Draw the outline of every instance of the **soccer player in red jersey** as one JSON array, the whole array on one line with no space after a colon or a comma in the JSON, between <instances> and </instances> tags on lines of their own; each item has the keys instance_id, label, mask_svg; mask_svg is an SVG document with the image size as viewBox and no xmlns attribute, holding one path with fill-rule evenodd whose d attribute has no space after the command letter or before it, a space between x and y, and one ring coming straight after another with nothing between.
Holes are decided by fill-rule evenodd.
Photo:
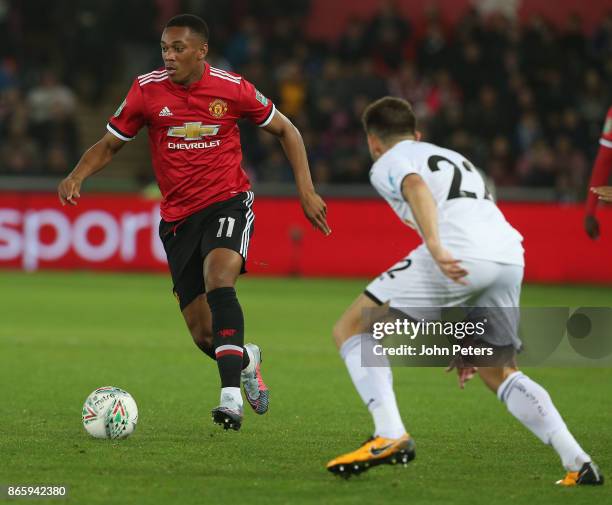
<instances>
[{"instance_id":1,"label":"soccer player in red jersey","mask_svg":"<svg viewBox=\"0 0 612 505\"><path fill-rule=\"evenodd\" d=\"M159 233L167 255L176 295L184 318L195 343L206 354L217 361L221 382L220 405L212 411L213 420L225 428L240 429L243 415L240 385L242 381L247 399L258 415L268 410L269 392L261 376L261 354L257 345L244 343L243 313L234 288L237 278L244 270L254 218L249 180L241 166L242 155L237 120L247 118L278 138L293 169L303 211L310 222L327 236L330 232L326 219L326 205L313 188L302 137L292 123L248 81L239 75L212 67L206 61L209 32L206 23L197 16L184 14L172 18L167 24L161 38L161 48L164 67L136 78L123 102L108 123L107 132L98 142L87 150L73 171L58 185L60 203L76 205L83 180L102 169L124 145L132 139L143 126L147 126L153 166L162 197Z\"/></svg>"},{"instance_id":2,"label":"soccer player in red jersey","mask_svg":"<svg viewBox=\"0 0 612 505\"><path fill-rule=\"evenodd\" d=\"M590 238L595 239L599 237L599 224L595 215L597 207L598 199L603 201L612 202L612 187L602 186L607 183L612 169L612 106L608 111L600 141L600 147L595 162L589 185L589 192L587 197L585 221L584 222L585 229Z\"/></svg>"}]
</instances>

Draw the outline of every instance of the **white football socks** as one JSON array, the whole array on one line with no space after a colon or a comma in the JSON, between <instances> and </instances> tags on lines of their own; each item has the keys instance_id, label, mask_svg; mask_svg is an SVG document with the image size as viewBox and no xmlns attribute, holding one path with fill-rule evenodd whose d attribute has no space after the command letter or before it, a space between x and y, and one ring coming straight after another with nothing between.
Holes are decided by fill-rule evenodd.
<instances>
[{"instance_id":1,"label":"white football socks","mask_svg":"<svg viewBox=\"0 0 612 505\"><path fill-rule=\"evenodd\" d=\"M371 413L375 426L374 435L394 439L399 438L406 433L397 405L393 387L392 373L386 356L376 356L377 366L361 367L362 344L369 347L363 350L370 356L375 356L372 351L375 341L368 333L363 335L359 334L351 337L341 345L340 353L345 362L352 380L359 394Z\"/></svg>"},{"instance_id":2,"label":"white football socks","mask_svg":"<svg viewBox=\"0 0 612 505\"><path fill-rule=\"evenodd\" d=\"M236 403L239 407L243 407L243 401L240 388L238 387L222 387L220 395L220 404L222 405L226 404L228 399Z\"/></svg>"},{"instance_id":3,"label":"white football socks","mask_svg":"<svg viewBox=\"0 0 612 505\"><path fill-rule=\"evenodd\" d=\"M546 444L551 445L560 456L563 466L569 471L578 471L584 463L591 461L590 456L585 453L569 431L561 416L555 407L547 391L542 387L521 372L517 371L508 376L500 386L497 392L498 398L505 403L510 413Z\"/></svg>"}]
</instances>

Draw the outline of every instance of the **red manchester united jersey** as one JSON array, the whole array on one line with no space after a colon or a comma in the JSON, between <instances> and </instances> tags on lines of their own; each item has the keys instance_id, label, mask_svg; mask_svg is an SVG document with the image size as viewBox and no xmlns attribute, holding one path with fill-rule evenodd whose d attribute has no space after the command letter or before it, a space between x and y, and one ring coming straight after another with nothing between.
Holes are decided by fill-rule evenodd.
<instances>
[{"instance_id":1,"label":"red manchester united jersey","mask_svg":"<svg viewBox=\"0 0 612 505\"><path fill-rule=\"evenodd\" d=\"M237 74L214 68L206 64L202 78L188 87L173 83L164 69L156 70L135 79L124 101L108 123L107 129L121 140L131 141L143 126L147 126L153 167L162 196L161 215L166 222L180 220L211 204L228 199L250 188L250 182L241 166L242 156L237 120L247 118L260 126L265 126L271 121L275 111L274 105L249 82Z\"/></svg>"}]
</instances>

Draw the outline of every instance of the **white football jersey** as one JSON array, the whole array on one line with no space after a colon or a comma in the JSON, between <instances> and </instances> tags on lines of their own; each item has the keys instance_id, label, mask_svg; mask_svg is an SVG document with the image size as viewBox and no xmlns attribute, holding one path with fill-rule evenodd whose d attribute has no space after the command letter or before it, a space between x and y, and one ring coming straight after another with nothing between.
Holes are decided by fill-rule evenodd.
<instances>
[{"instance_id":1,"label":"white football jersey","mask_svg":"<svg viewBox=\"0 0 612 505\"><path fill-rule=\"evenodd\" d=\"M439 234L442 245L458 259L466 258L487 260L509 264L524 266L522 236L507 221L488 193L481 175L465 157L454 151L425 142L406 140L398 143L382 155L374 164L370 172L371 183L379 193L390 205L404 223L418 230L410 207L403 197L400 187L405 176L413 173L421 176L430 190L437 205Z\"/></svg>"}]
</instances>

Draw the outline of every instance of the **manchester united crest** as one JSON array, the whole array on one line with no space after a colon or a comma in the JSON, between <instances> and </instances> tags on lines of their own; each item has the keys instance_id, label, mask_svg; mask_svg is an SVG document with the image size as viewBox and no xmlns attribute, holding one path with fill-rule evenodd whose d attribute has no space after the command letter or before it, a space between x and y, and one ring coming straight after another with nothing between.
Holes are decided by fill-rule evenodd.
<instances>
[{"instance_id":1,"label":"manchester united crest","mask_svg":"<svg viewBox=\"0 0 612 505\"><path fill-rule=\"evenodd\" d=\"M209 111L211 115L215 118L222 118L226 114L228 107L227 103L220 99L215 99L210 103L209 107Z\"/></svg>"}]
</instances>

